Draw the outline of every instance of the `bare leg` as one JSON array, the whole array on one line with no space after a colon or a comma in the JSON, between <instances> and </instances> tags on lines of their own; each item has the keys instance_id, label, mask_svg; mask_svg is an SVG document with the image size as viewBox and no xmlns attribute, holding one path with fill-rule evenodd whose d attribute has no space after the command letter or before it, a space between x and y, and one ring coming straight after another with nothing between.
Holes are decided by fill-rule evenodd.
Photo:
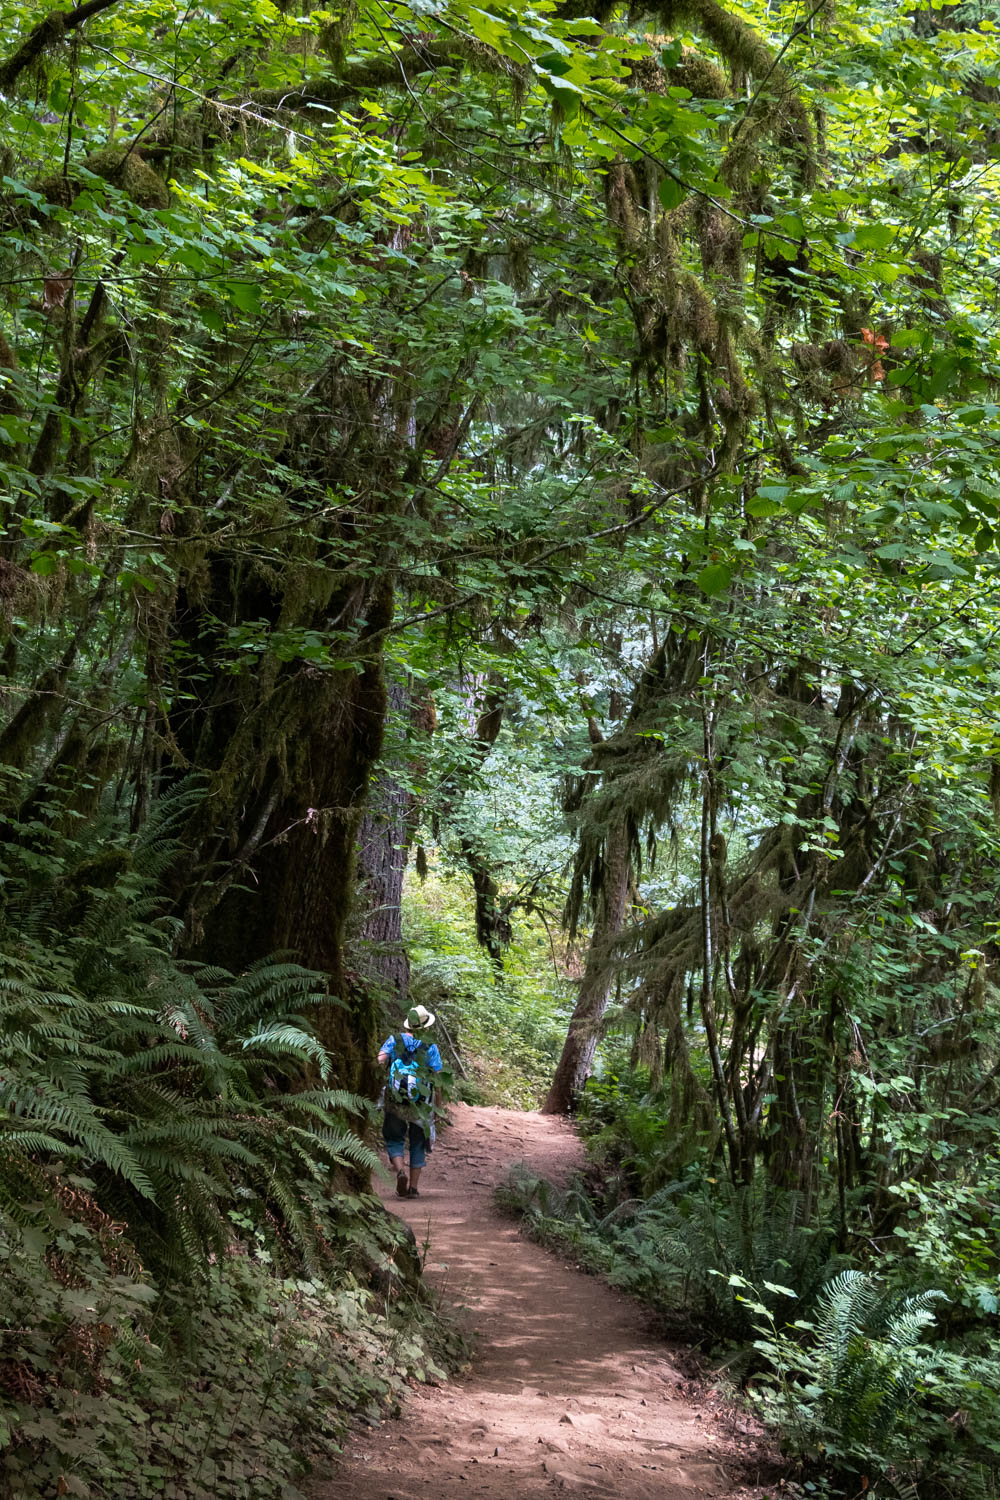
<instances>
[{"instance_id":1,"label":"bare leg","mask_svg":"<svg viewBox=\"0 0 1000 1500\"><path fill-rule=\"evenodd\" d=\"M409 1185L411 1189L416 1189L423 1168L419 1167L411 1167L409 1177Z\"/></svg>"},{"instance_id":2,"label":"bare leg","mask_svg":"<svg viewBox=\"0 0 1000 1500\"><path fill-rule=\"evenodd\" d=\"M405 1196L408 1188L408 1183L405 1164L402 1156L394 1157L390 1156L390 1166L397 1173L396 1190L397 1196Z\"/></svg>"}]
</instances>

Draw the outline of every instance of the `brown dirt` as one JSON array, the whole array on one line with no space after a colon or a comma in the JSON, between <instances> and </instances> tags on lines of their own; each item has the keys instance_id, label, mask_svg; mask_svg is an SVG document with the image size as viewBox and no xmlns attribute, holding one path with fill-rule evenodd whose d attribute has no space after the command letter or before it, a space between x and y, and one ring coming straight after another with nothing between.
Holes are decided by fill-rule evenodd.
<instances>
[{"instance_id":1,"label":"brown dirt","mask_svg":"<svg viewBox=\"0 0 1000 1500\"><path fill-rule=\"evenodd\" d=\"M722 1429L703 1393L694 1400L667 1347L649 1334L641 1308L527 1240L492 1204L493 1187L518 1160L540 1174L558 1180L582 1164L583 1148L566 1122L540 1114L452 1105L453 1126L441 1137L420 1183L420 1200L397 1200L391 1183L378 1186L388 1206L409 1222L426 1254L426 1276L450 1301L459 1303L478 1340L469 1375L440 1388L416 1387L399 1422L352 1438L338 1470L311 1490L316 1500L500 1500L576 1491L595 1500L736 1500L756 1494L727 1479L726 1460L735 1457L734 1437Z\"/></svg>"}]
</instances>

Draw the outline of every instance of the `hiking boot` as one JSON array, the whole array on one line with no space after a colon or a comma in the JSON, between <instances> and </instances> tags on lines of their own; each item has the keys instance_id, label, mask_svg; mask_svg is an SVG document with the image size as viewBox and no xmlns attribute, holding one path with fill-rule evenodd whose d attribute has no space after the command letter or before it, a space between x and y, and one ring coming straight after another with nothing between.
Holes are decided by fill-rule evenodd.
<instances>
[{"instance_id":1,"label":"hiking boot","mask_svg":"<svg viewBox=\"0 0 1000 1500\"><path fill-rule=\"evenodd\" d=\"M408 1198L419 1198L420 1195L418 1189L414 1187L409 1187L404 1195Z\"/></svg>"},{"instance_id":2,"label":"hiking boot","mask_svg":"<svg viewBox=\"0 0 1000 1500\"><path fill-rule=\"evenodd\" d=\"M408 1181L408 1177L405 1171L398 1171L396 1181L396 1195L402 1198L412 1194L415 1190L409 1188Z\"/></svg>"}]
</instances>

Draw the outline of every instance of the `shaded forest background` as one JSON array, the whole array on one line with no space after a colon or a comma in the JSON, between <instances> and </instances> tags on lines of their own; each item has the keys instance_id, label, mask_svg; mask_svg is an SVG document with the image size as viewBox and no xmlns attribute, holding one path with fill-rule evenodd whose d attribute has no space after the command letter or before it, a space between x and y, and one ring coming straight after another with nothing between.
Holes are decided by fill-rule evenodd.
<instances>
[{"instance_id":1,"label":"shaded forest background","mask_svg":"<svg viewBox=\"0 0 1000 1500\"><path fill-rule=\"evenodd\" d=\"M0 1472L11 1495L285 1496L358 1411L376 1421L411 1376L439 1373L459 1352L422 1291L415 1256L367 1192L377 1045L408 993L441 1014L455 1091L580 1115L594 1167L568 1195L519 1178L508 1196L535 1224L707 1344L737 1344L737 1371L784 1440L801 1494L987 1500L999 1489L997 906L1000 798L996 625L998 476L997 18L992 6L671 1L643 10L551 0L482 9L463 0L372 0L339 10L296 0L96 0L64 10L0 0L0 613L0 1249L8 1291L0 1330Z\"/></svg>"}]
</instances>

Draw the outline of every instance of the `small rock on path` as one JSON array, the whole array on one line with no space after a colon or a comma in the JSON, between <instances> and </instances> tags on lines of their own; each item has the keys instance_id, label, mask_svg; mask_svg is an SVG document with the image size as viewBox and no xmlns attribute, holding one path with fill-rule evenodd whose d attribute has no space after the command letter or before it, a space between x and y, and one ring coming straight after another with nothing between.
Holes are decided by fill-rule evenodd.
<instances>
[{"instance_id":1,"label":"small rock on path","mask_svg":"<svg viewBox=\"0 0 1000 1500\"><path fill-rule=\"evenodd\" d=\"M712 1426L711 1414L677 1393L682 1381L666 1346L650 1339L641 1309L594 1278L575 1270L520 1235L515 1224L496 1211L491 1191L516 1161L556 1181L583 1164L583 1147L566 1121L536 1113L451 1105L452 1127L441 1135L421 1181L419 1200L395 1199L392 1183L378 1185L388 1207L409 1222L427 1255L426 1276L450 1302L460 1304L477 1336L476 1355L469 1375L440 1387L414 1388L400 1421L352 1437L337 1471L312 1486L312 1500L509 1500L575 1491L584 1500L725 1500L752 1493L728 1482L723 1464L729 1440Z\"/></svg>"}]
</instances>

